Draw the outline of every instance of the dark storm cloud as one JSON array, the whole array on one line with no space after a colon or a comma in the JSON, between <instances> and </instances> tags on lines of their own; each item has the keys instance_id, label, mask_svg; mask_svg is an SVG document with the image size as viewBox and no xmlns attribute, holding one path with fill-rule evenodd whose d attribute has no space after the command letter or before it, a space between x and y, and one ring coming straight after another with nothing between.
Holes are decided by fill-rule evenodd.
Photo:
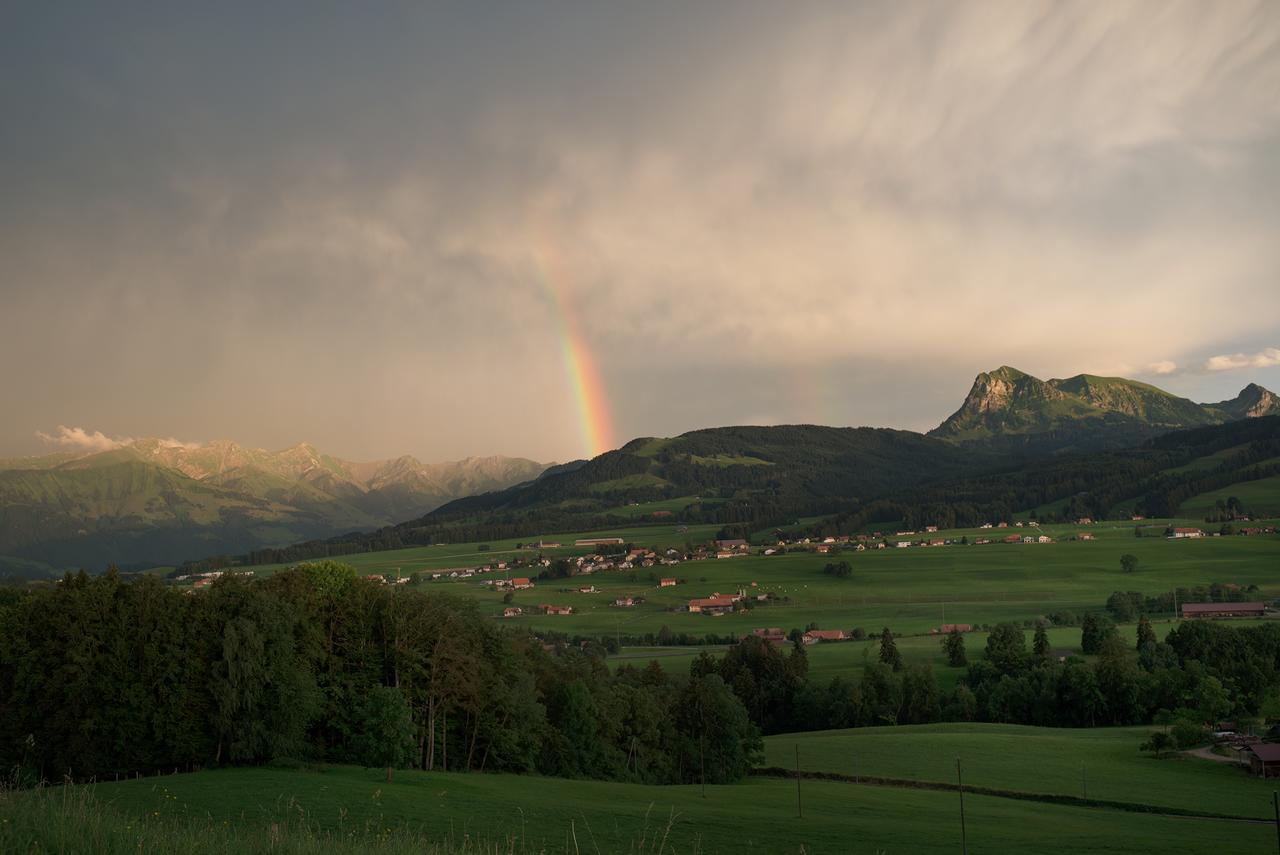
<instances>
[{"instance_id":1,"label":"dark storm cloud","mask_svg":"<svg viewBox=\"0 0 1280 855\"><path fill-rule=\"evenodd\" d=\"M1280 213L1280 17L1274 4L549 4L473 5L19 6L5 23L0 73L0 352L10 407L0 440L11 451L35 450L34 432L69 424L117 435L226 436L268 446L306 439L352 457L411 452L434 459L497 451L563 459L582 453L555 311L536 258L549 247L566 259L568 292L602 369L621 439L739 421L824 421L932 427L956 404L974 373L1006 362L1046 376L1088 371L1152 375L1176 388L1225 397L1247 379L1275 383L1277 370L1250 358L1280 344L1277 228Z\"/></svg>"}]
</instances>

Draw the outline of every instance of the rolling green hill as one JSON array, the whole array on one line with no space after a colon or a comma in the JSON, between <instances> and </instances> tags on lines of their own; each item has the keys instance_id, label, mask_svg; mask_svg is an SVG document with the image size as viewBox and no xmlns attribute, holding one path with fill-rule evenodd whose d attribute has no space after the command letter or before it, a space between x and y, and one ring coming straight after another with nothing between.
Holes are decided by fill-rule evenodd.
<instances>
[{"instance_id":1,"label":"rolling green hill","mask_svg":"<svg viewBox=\"0 0 1280 855\"><path fill-rule=\"evenodd\" d=\"M0 811L12 820L0 826L0 847L7 851L83 853L167 852L238 853L384 852L389 853L692 853L950 853L960 851L961 833L955 792L807 780L802 785L803 817L798 816L794 781L754 777L740 784L715 786L653 786L506 775L402 771L388 784L379 770L329 766L294 770L263 768L223 769L107 783L63 792L59 788L0 796ZM966 840L971 852L1032 853L1257 852L1274 845L1275 831L1269 824L1172 816L966 793ZM1266 784L1245 780L1241 789L1250 796L1240 811L1251 814L1270 805ZM1037 754L1030 750L1007 756L1008 765L1036 766ZM1217 783L1227 775L1209 768L1204 780ZM914 728L903 728L898 744L909 744ZM1130 799L1162 794L1135 790Z\"/></svg>"},{"instance_id":2,"label":"rolling green hill","mask_svg":"<svg viewBox=\"0 0 1280 855\"><path fill-rule=\"evenodd\" d=\"M1036 452L1085 451L1129 447L1167 431L1280 413L1280 398L1252 383L1233 399L1213 404L1199 404L1138 381L1084 374L1064 379L1041 380L1007 365L978 375L961 407L928 435L963 443Z\"/></svg>"}]
</instances>

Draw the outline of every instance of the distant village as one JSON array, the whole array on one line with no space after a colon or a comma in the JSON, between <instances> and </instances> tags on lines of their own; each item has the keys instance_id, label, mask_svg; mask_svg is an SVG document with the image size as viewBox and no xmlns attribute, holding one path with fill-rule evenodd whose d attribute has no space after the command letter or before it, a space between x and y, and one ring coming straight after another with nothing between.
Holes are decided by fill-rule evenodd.
<instances>
[{"instance_id":1,"label":"distant village","mask_svg":"<svg viewBox=\"0 0 1280 855\"><path fill-rule=\"evenodd\" d=\"M366 575L365 580L386 585L420 584L438 581L475 580L479 585L506 592L502 618L520 618L533 608L512 603L512 593L534 589L538 583L646 568L674 568L689 562L732 559L750 555L771 556L805 552L819 554L895 549L924 549L993 544L1048 544L1055 540L1039 531L1038 521L984 522L977 530L993 532L991 536L940 538L938 526L928 525L922 531L910 530L814 538L781 536L755 548L744 538L724 538L682 549L659 550L628 545L622 537L610 536L574 539L572 547L599 549L585 554L554 559L545 556L544 552L566 548L562 541L540 540L516 545L536 555L451 568ZM754 583L728 594L716 591L689 599L669 610L716 617L772 601L777 595L757 590ZM1184 618L1231 616L1261 613L1262 604L1235 603L1230 611L1188 604L1183 607ZM175 577L174 582L191 584L193 590L204 588L226 573L252 574L251 570L220 570ZM851 636L841 630L815 630L806 631L801 640L805 644L848 640ZM1162 534L1171 541L1221 535L1190 527L1167 527ZM577 613L574 605L543 602L536 606L536 614L567 616ZM630 609L643 604L646 597L633 593L616 597L611 607ZM791 643L777 628L760 628L753 633L773 644ZM672 569L658 577L655 588L674 588L685 583ZM594 584L577 583L556 593L600 594ZM945 624L933 633L968 632L974 628L967 624ZM1240 535L1275 534L1274 526L1238 529ZM1094 533L1080 530L1064 539L1092 542ZM556 563L569 564L561 576L551 571ZM1075 521L1078 526L1090 526L1095 521L1085 516ZM1141 524L1143 517L1133 516L1132 521Z\"/></svg>"}]
</instances>

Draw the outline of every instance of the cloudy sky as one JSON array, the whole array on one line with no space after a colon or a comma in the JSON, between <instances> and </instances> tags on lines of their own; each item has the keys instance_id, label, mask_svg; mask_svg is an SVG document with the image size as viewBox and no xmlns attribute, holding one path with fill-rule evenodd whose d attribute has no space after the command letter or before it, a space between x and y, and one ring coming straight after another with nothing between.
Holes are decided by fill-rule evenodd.
<instances>
[{"instance_id":1,"label":"cloudy sky","mask_svg":"<svg viewBox=\"0 0 1280 855\"><path fill-rule=\"evenodd\" d=\"M427 461L501 452L562 461L592 451L570 356L599 377L595 417L614 442L720 424L802 422L932 428L960 403L975 373L1007 363L1047 378L1086 372L1131 375L1201 401L1229 398L1250 380L1280 390L1280 7L1278 3L1018 3L690 3L334 4L9 4L0 31L0 455L41 452L62 425L105 436L225 437L270 448L305 440L357 460L410 452Z\"/></svg>"}]
</instances>

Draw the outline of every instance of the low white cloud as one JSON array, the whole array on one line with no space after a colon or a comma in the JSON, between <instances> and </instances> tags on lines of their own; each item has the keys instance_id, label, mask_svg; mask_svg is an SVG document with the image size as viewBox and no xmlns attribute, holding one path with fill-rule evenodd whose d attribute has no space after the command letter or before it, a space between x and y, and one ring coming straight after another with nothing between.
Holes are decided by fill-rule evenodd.
<instances>
[{"instance_id":1,"label":"low white cloud","mask_svg":"<svg viewBox=\"0 0 1280 855\"><path fill-rule=\"evenodd\" d=\"M82 428L59 425L53 435L39 430L35 435L46 443L73 450L93 452L109 451L126 445L130 440L126 438L112 438L99 431L88 431Z\"/></svg>"},{"instance_id":2,"label":"low white cloud","mask_svg":"<svg viewBox=\"0 0 1280 855\"><path fill-rule=\"evenodd\" d=\"M1177 363L1169 360L1163 360L1152 363L1147 366L1147 373L1159 375L1167 375L1174 374L1178 369Z\"/></svg>"},{"instance_id":3,"label":"low white cloud","mask_svg":"<svg viewBox=\"0 0 1280 855\"><path fill-rule=\"evenodd\" d=\"M1242 353L1218 355L1209 358L1204 365L1204 369L1208 371L1226 371L1247 368L1266 368L1280 365L1280 348L1270 347L1253 354Z\"/></svg>"}]
</instances>

